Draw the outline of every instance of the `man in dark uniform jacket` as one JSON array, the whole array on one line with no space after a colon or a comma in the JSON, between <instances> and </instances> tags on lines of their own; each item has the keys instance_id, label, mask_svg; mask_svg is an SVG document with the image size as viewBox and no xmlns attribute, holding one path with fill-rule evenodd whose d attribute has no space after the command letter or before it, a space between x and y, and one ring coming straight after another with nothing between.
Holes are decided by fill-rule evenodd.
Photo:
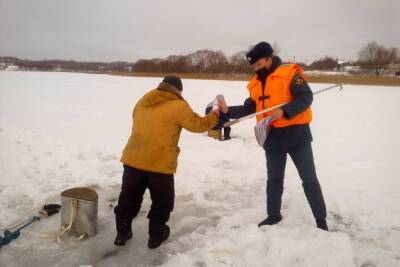
<instances>
[{"instance_id":1,"label":"man in dark uniform jacket","mask_svg":"<svg viewBox=\"0 0 400 267\"><path fill-rule=\"evenodd\" d=\"M267 163L267 211L268 217L259 223L259 227L265 225L272 225L276 224L282 220L281 212L281 202L283 191L284 175L287 158L288 153L293 161L303 182L303 188L315 219L317 227L324 230L328 230L326 219L326 208L321 188L316 174L311 143L313 141L309 123L311 121L311 111L310 106L313 100L313 94L308 84L304 79L301 71L290 75L290 102L278 109L271 114L279 127L275 127L273 122L269 135L263 147L265 151ZM247 58L250 64L254 67L256 73L255 80L260 84L258 90L262 89L262 93L257 91L261 96L254 100L254 93L251 91L251 97L246 99L243 105L226 107L226 105L221 106L222 111L227 113L230 119L235 119L240 118L266 108L271 107L266 105L268 98L271 97L272 88L267 83L269 75L273 76L284 68L279 57L273 55L273 49L267 42L261 42L252 48L247 54ZM309 117L309 121L305 120L301 121L298 118L304 115L306 112L310 112L305 118ZM297 65L293 64L293 69L300 69ZM300 123L296 124L297 119ZM284 121L283 126L281 122Z\"/></svg>"}]
</instances>

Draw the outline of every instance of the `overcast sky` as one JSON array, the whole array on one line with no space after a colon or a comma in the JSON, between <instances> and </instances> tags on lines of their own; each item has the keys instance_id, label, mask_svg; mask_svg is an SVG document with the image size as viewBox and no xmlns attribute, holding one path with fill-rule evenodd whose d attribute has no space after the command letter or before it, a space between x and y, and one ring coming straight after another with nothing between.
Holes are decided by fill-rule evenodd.
<instances>
[{"instance_id":1,"label":"overcast sky","mask_svg":"<svg viewBox=\"0 0 400 267\"><path fill-rule=\"evenodd\" d=\"M238 51L246 50L259 41L277 42L280 48L280 56L287 60L296 56L296 61L307 61L327 55L347 59L355 59L360 48L370 41L376 41L387 46L400 47L400 0L309 0L297 1L281 0L277 1L263 0L161 0L157 1L109 0L0 0L0 56L13 56L30 59L64 59L108 61L135 61L140 58L165 57L172 54L184 54L201 49L223 50L228 56Z\"/></svg>"}]
</instances>

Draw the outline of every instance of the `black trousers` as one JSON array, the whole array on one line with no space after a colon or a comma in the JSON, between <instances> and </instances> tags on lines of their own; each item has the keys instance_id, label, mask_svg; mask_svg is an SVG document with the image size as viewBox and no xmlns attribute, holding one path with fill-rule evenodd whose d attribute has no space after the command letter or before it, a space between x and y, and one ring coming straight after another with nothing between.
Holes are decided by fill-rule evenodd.
<instances>
[{"instance_id":1,"label":"black trousers","mask_svg":"<svg viewBox=\"0 0 400 267\"><path fill-rule=\"evenodd\" d=\"M174 178L173 174L166 174L141 170L125 165L122 180L121 192L119 196L118 204L114 210L116 217L116 225L118 233L125 233L131 230L132 219L135 218L140 210L143 199L143 195L146 189L149 189L152 202L151 208L148 214L147 218L149 218L149 235L153 237L162 237L165 224L169 219L170 214L174 207Z\"/></svg>"},{"instance_id":2,"label":"black trousers","mask_svg":"<svg viewBox=\"0 0 400 267\"><path fill-rule=\"evenodd\" d=\"M305 194L313 214L316 219L326 218L326 207L322 192L316 173L311 143L309 142L291 149L285 150L275 146L265 146L267 162L267 187L266 191L267 197L267 215L274 216L280 215L284 181L284 176L287 158L287 154L289 154L295 165L300 176Z\"/></svg>"}]
</instances>

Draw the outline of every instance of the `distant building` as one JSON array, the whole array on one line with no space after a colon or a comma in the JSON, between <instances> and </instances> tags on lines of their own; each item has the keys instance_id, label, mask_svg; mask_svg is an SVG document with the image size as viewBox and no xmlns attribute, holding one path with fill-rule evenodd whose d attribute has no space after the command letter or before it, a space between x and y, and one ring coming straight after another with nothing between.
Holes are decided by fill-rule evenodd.
<instances>
[{"instance_id":1,"label":"distant building","mask_svg":"<svg viewBox=\"0 0 400 267\"><path fill-rule=\"evenodd\" d=\"M345 59L337 59L337 61L338 65L342 66L347 64L351 62L350 61Z\"/></svg>"},{"instance_id":2,"label":"distant building","mask_svg":"<svg viewBox=\"0 0 400 267\"><path fill-rule=\"evenodd\" d=\"M19 67L15 65L11 65L10 64L6 65L6 66L4 70L5 71L18 71L19 69Z\"/></svg>"},{"instance_id":3,"label":"distant building","mask_svg":"<svg viewBox=\"0 0 400 267\"><path fill-rule=\"evenodd\" d=\"M361 69L361 67L360 66L348 65L346 66L341 67L344 69L342 70L349 71L360 71Z\"/></svg>"}]
</instances>

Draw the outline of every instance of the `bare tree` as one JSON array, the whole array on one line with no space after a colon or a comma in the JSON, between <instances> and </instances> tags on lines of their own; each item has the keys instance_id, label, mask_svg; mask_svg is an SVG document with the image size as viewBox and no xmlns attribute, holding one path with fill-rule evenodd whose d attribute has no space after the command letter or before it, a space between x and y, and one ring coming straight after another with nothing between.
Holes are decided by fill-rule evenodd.
<instances>
[{"instance_id":1,"label":"bare tree","mask_svg":"<svg viewBox=\"0 0 400 267\"><path fill-rule=\"evenodd\" d=\"M190 60L187 56L177 55L171 55L166 58L166 60L169 64L169 70L168 68L167 72L181 73L184 73L191 72L191 65Z\"/></svg>"},{"instance_id":2,"label":"bare tree","mask_svg":"<svg viewBox=\"0 0 400 267\"><path fill-rule=\"evenodd\" d=\"M248 74L252 72L252 70L251 66L247 60L246 57L247 52L245 51L241 51L236 53L230 57L230 72L238 74Z\"/></svg>"},{"instance_id":3,"label":"bare tree","mask_svg":"<svg viewBox=\"0 0 400 267\"><path fill-rule=\"evenodd\" d=\"M140 72L153 72L157 71L157 65L155 61L154 60L140 59L134 65L134 67L135 71Z\"/></svg>"},{"instance_id":4,"label":"bare tree","mask_svg":"<svg viewBox=\"0 0 400 267\"><path fill-rule=\"evenodd\" d=\"M359 62L362 68L369 71L373 71L377 75L379 75L386 70L389 64L393 64L398 60L399 54L397 48L387 48L382 45L380 45L376 42L370 42L363 48L359 52Z\"/></svg>"},{"instance_id":5,"label":"bare tree","mask_svg":"<svg viewBox=\"0 0 400 267\"><path fill-rule=\"evenodd\" d=\"M225 55L222 51L208 51L207 56L207 66L208 72L213 73L225 73L229 71L227 69L228 61Z\"/></svg>"},{"instance_id":6,"label":"bare tree","mask_svg":"<svg viewBox=\"0 0 400 267\"><path fill-rule=\"evenodd\" d=\"M333 70L338 68L339 67L338 60L331 57L325 56L325 57L315 61L310 65L310 69L319 70Z\"/></svg>"},{"instance_id":7,"label":"bare tree","mask_svg":"<svg viewBox=\"0 0 400 267\"><path fill-rule=\"evenodd\" d=\"M194 68L194 71L200 73L205 72L205 71L207 64L207 56L208 50L199 50L195 52L188 55L188 56L190 59L191 64Z\"/></svg>"},{"instance_id":8,"label":"bare tree","mask_svg":"<svg viewBox=\"0 0 400 267\"><path fill-rule=\"evenodd\" d=\"M227 72L228 68L228 61L226 57L222 51L203 50L199 50L195 52L188 55L188 59L189 58L195 72L200 73L220 73Z\"/></svg>"}]
</instances>

